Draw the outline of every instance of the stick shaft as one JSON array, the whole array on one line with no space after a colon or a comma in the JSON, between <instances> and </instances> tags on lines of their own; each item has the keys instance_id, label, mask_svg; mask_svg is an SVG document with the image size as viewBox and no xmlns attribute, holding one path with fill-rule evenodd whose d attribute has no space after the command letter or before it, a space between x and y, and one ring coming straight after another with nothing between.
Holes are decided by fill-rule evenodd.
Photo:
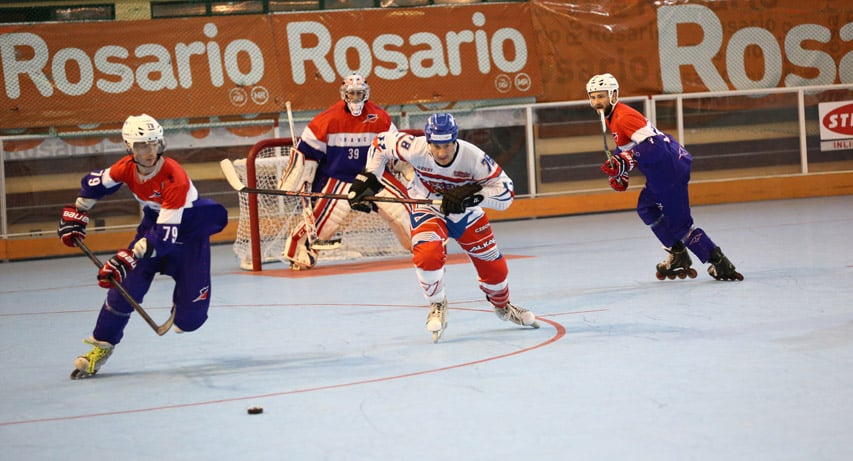
<instances>
[{"instance_id":1,"label":"stick shaft","mask_svg":"<svg viewBox=\"0 0 853 461\"><path fill-rule=\"evenodd\" d=\"M319 198L343 200L348 200L348 196L344 194L334 194L317 192L289 191L274 189L266 189L250 188L242 183L232 163L229 159L224 159L220 162L220 166L226 178L233 189L239 192L269 195L300 197ZM364 201L417 204L440 205L442 200L375 196L364 197Z\"/></svg>"},{"instance_id":2,"label":"stick shaft","mask_svg":"<svg viewBox=\"0 0 853 461\"><path fill-rule=\"evenodd\" d=\"M162 325L157 325L147 312L142 308L120 282L113 280L113 285L135 310L157 334L161 336L166 333L174 322L175 309L173 308L169 319ZM75 245L92 261L94 265L100 269L104 265L101 261L79 237L74 237Z\"/></svg>"}]
</instances>

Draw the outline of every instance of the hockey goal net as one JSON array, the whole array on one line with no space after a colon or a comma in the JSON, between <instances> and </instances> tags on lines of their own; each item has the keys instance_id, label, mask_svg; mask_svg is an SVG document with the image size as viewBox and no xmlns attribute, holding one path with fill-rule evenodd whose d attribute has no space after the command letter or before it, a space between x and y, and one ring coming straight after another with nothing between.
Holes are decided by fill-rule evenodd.
<instances>
[{"instance_id":1,"label":"hockey goal net","mask_svg":"<svg viewBox=\"0 0 853 461\"><path fill-rule=\"evenodd\" d=\"M261 271L263 263L284 262L289 265L282 255L286 238L296 226L303 222L303 198L257 194L239 193L239 217L237 233L233 248L242 270ZM357 259L408 255L386 222L376 213L351 212L346 218L333 242L314 246L319 251L318 265L331 261L349 261ZM241 180L250 188L267 189L277 189L280 178L288 163L292 142L291 138L275 138L260 141L251 148L247 158L232 161Z\"/></svg>"}]
</instances>

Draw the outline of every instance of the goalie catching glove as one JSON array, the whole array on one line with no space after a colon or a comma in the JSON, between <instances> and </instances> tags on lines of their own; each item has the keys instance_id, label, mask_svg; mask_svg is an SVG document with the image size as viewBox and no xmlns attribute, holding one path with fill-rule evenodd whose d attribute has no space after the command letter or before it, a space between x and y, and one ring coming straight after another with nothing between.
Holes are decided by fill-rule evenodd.
<instances>
[{"instance_id":1,"label":"goalie catching glove","mask_svg":"<svg viewBox=\"0 0 853 461\"><path fill-rule=\"evenodd\" d=\"M57 232L64 245L71 247L75 247L74 238L76 237L81 240L85 239L86 233L86 227L89 222L89 218L86 211L80 211L73 205L66 205L63 209Z\"/></svg>"},{"instance_id":2,"label":"goalie catching glove","mask_svg":"<svg viewBox=\"0 0 853 461\"><path fill-rule=\"evenodd\" d=\"M611 177L618 177L626 175L635 167L636 163L631 152L621 152L615 154L609 159L602 164L601 169L604 173Z\"/></svg>"},{"instance_id":3,"label":"goalie catching glove","mask_svg":"<svg viewBox=\"0 0 853 461\"><path fill-rule=\"evenodd\" d=\"M127 276L129 272L136 268L137 261L130 250L122 249L117 252L116 255L108 260L99 271L97 278L99 286L109 289L113 287L115 282L122 283Z\"/></svg>"},{"instance_id":4,"label":"goalie catching glove","mask_svg":"<svg viewBox=\"0 0 853 461\"><path fill-rule=\"evenodd\" d=\"M362 172L357 175L351 185L348 195L348 203L353 210L369 213L373 209L372 204L364 200L365 197L376 195L383 187L375 175L369 172Z\"/></svg>"},{"instance_id":5,"label":"goalie catching glove","mask_svg":"<svg viewBox=\"0 0 853 461\"><path fill-rule=\"evenodd\" d=\"M479 183L470 183L446 191L442 194L441 211L446 215L464 212L467 208L479 205L484 199L483 195L476 193L483 189Z\"/></svg>"}]
</instances>

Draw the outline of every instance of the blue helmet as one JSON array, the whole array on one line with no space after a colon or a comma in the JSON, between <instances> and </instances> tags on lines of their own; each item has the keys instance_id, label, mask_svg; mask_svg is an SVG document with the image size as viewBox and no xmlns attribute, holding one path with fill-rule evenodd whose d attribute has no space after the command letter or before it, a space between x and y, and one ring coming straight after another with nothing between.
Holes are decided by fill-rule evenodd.
<instances>
[{"instance_id":1,"label":"blue helmet","mask_svg":"<svg viewBox=\"0 0 853 461\"><path fill-rule=\"evenodd\" d=\"M425 136L428 143L439 144L445 144L455 142L458 136L458 127L454 118L450 113L438 113L430 116L424 128Z\"/></svg>"}]
</instances>

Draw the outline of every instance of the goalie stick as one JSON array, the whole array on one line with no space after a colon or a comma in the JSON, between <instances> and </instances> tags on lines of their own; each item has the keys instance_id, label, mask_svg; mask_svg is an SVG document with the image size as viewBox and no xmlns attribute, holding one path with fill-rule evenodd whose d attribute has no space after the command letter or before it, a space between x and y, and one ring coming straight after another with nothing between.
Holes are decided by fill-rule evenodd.
<instances>
[{"instance_id":1,"label":"goalie stick","mask_svg":"<svg viewBox=\"0 0 853 461\"><path fill-rule=\"evenodd\" d=\"M344 194L336 194L317 192L287 191L276 189L266 189L250 188L242 183L236 170L230 159L224 159L220 162L220 166L225 177L231 187L238 192L257 194L286 196L319 198L343 200L348 200L348 196ZM442 201L438 199L427 199L405 198L378 196L368 196L363 198L365 201L398 203L421 204L440 206Z\"/></svg>"},{"instance_id":2,"label":"goalie stick","mask_svg":"<svg viewBox=\"0 0 853 461\"><path fill-rule=\"evenodd\" d=\"M158 326L149 315L142 307L119 282L113 280L113 285L134 309L159 336L163 336L170 329L174 322L176 312L174 306L169 317L164 324ZM103 267L103 263L99 259L83 242L79 237L74 237L73 239L76 246L82 250L86 255L99 269Z\"/></svg>"},{"instance_id":3,"label":"goalie stick","mask_svg":"<svg viewBox=\"0 0 853 461\"><path fill-rule=\"evenodd\" d=\"M318 235L316 227L316 223L313 211L313 207L310 198L306 197L300 197L300 203L302 210L302 215L308 235L309 246L313 246L318 239ZM285 104L288 119L291 141L291 156L295 155L295 147L297 143L293 121L291 101L287 100ZM303 192L310 192L311 185L306 182L303 186Z\"/></svg>"}]
</instances>

